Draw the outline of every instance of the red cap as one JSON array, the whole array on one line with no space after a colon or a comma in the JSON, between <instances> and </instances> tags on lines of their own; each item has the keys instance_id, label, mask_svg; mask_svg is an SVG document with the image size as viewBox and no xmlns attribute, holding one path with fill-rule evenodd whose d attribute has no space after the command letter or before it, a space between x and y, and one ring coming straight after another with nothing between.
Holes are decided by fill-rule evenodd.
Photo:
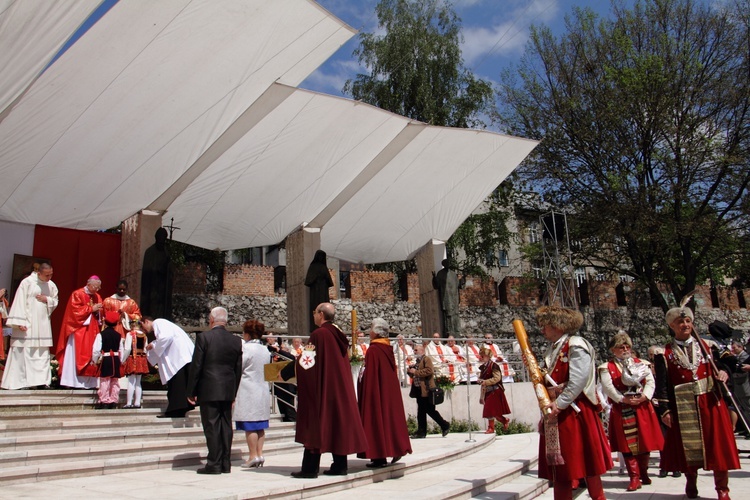
<instances>
[{"instance_id":1,"label":"red cap","mask_svg":"<svg viewBox=\"0 0 750 500\"><path fill-rule=\"evenodd\" d=\"M119 319L119 313L116 311L106 311L105 315L105 319L104 317L106 323L114 324L118 323Z\"/></svg>"}]
</instances>

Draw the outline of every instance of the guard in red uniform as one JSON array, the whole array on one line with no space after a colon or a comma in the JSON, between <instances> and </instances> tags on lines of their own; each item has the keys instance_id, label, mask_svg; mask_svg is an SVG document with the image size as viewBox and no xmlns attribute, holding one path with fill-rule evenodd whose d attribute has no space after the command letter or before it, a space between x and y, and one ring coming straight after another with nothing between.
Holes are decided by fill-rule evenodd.
<instances>
[{"instance_id":1,"label":"guard in red uniform","mask_svg":"<svg viewBox=\"0 0 750 500\"><path fill-rule=\"evenodd\" d=\"M692 336L694 315L691 310L683 306L671 309L666 314L666 321L675 338L666 345L664 354L657 354L654 361L656 369L656 398L659 402L658 411L662 421L668 427L662 457L661 468L668 471L680 471L686 475L686 497L698 498L697 479L698 468L713 471L715 487L720 500L729 499L728 471L741 468L729 413L718 386L728 379L728 373L714 370L707 355L709 347L705 342Z\"/></svg>"},{"instance_id":2,"label":"guard in red uniform","mask_svg":"<svg viewBox=\"0 0 750 500\"><path fill-rule=\"evenodd\" d=\"M613 356L610 361L599 366L599 377L603 391L611 403L609 422L609 438L612 451L622 452L630 480L627 491L634 491L652 482L647 473L650 452L662 449L664 441L656 413L651 402L656 387L649 363L632 355L632 341L626 332L620 331L612 337L608 347Z\"/></svg>"},{"instance_id":3,"label":"guard in red uniform","mask_svg":"<svg viewBox=\"0 0 750 500\"><path fill-rule=\"evenodd\" d=\"M595 353L591 344L580 336L572 335L583 325L583 318L579 311L555 306L547 306L537 309L536 318L544 336L550 343L541 363L553 382L548 382L548 390L553 401L545 410L539 454L539 477L553 481L555 500L572 499L572 481L585 477L589 494L593 500L605 499L600 475L613 467L610 448L599 415L601 409L596 390L596 374Z\"/></svg>"}]
</instances>

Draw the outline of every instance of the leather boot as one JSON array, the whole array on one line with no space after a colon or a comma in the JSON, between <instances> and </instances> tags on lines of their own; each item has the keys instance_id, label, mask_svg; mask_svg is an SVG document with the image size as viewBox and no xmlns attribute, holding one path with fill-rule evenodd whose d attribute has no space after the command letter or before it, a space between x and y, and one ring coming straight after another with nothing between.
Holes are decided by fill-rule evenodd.
<instances>
[{"instance_id":1,"label":"leather boot","mask_svg":"<svg viewBox=\"0 0 750 500\"><path fill-rule=\"evenodd\" d=\"M635 491L641 488L641 482L639 474L638 463L636 457L630 454L624 456L624 461L630 480L629 484L626 491Z\"/></svg>"},{"instance_id":2,"label":"leather boot","mask_svg":"<svg viewBox=\"0 0 750 500\"><path fill-rule=\"evenodd\" d=\"M601 478L600 476L588 476L586 480L588 492L592 500L606 500Z\"/></svg>"},{"instance_id":3,"label":"leather boot","mask_svg":"<svg viewBox=\"0 0 750 500\"><path fill-rule=\"evenodd\" d=\"M648 469L649 465L650 453L645 453L636 456L640 478L643 485L648 485L652 484L652 480L648 475Z\"/></svg>"},{"instance_id":4,"label":"leather boot","mask_svg":"<svg viewBox=\"0 0 750 500\"><path fill-rule=\"evenodd\" d=\"M715 488L717 492L719 500L729 500L728 475L728 471L713 471L714 477Z\"/></svg>"},{"instance_id":5,"label":"leather boot","mask_svg":"<svg viewBox=\"0 0 750 500\"><path fill-rule=\"evenodd\" d=\"M685 473L686 478L686 482L685 493L688 498L693 499L698 497L697 478L697 470L691 470Z\"/></svg>"},{"instance_id":6,"label":"leather boot","mask_svg":"<svg viewBox=\"0 0 750 500\"><path fill-rule=\"evenodd\" d=\"M555 478L553 485L554 497L555 500L572 500L572 481L563 481Z\"/></svg>"},{"instance_id":7,"label":"leather boot","mask_svg":"<svg viewBox=\"0 0 750 500\"><path fill-rule=\"evenodd\" d=\"M495 432L495 420L493 419L489 419L488 422L488 426L486 431L485 434L494 434Z\"/></svg>"}]
</instances>

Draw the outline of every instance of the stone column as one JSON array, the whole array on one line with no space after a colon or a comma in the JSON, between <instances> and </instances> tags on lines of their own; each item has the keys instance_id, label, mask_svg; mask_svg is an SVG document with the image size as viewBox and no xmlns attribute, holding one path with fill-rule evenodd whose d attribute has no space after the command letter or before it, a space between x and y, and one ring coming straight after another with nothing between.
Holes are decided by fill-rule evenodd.
<instances>
[{"instance_id":1,"label":"stone column","mask_svg":"<svg viewBox=\"0 0 750 500\"><path fill-rule=\"evenodd\" d=\"M307 336L310 332L309 289L304 284L305 277L309 266L316 252L320 247L320 229L314 228L303 228L289 235L286 240L287 315L288 335L295 336Z\"/></svg>"},{"instance_id":2,"label":"stone column","mask_svg":"<svg viewBox=\"0 0 750 500\"><path fill-rule=\"evenodd\" d=\"M128 295L140 304L141 273L144 254L147 248L154 244L154 236L157 230L162 224L162 215L148 215L141 212L134 215L122 222L121 228L121 260L120 277L128 282L129 288Z\"/></svg>"},{"instance_id":3,"label":"stone column","mask_svg":"<svg viewBox=\"0 0 750 500\"><path fill-rule=\"evenodd\" d=\"M438 290L434 289L432 283L433 273L442 269L442 261L446 255L445 243L439 240L432 240L416 253L415 257L418 271L422 336L428 338L435 332L439 332L444 335L443 315Z\"/></svg>"}]
</instances>

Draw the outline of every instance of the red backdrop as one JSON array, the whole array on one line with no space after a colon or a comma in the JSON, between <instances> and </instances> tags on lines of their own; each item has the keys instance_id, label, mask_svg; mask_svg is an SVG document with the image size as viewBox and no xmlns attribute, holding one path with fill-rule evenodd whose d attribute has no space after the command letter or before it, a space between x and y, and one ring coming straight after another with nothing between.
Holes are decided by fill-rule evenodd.
<instances>
[{"instance_id":1,"label":"red backdrop","mask_svg":"<svg viewBox=\"0 0 750 500\"><path fill-rule=\"evenodd\" d=\"M59 289L59 304L52 316L53 339L57 340L62 319L69 297L74 290L83 287L90 275L98 275L102 281L102 288L99 293L103 298L111 295L115 292L120 270L121 235L117 234L86 231L37 225L35 229L33 256L50 259L54 273L52 279Z\"/></svg>"}]
</instances>

